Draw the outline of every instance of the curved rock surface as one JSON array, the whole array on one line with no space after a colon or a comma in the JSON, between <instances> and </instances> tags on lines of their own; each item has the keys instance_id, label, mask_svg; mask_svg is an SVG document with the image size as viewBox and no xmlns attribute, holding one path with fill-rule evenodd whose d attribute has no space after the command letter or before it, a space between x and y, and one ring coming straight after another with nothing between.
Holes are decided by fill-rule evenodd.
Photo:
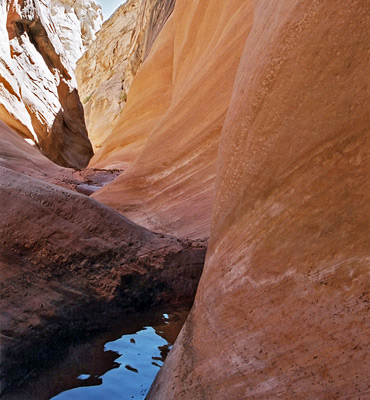
<instances>
[{"instance_id":1,"label":"curved rock surface","mask_svg":"<svg viewBox=\"0 0 370 400\"><path fill-rule=\"evenodd\" d=\"M71 167L85 167L93 153L87 134L84 120L83 109L78 96L73 70L74 52L66 52L58 35L51 14L50 3L37 0L33 1L27 0L23 1L14 0L0 3L0 38L2 45L0 51L0 118L20 135L33 141L49 159L61 165Z\"/></svg>"},{"instance_id":2,"label":"curved rock surface","mask_svg":"<svg viewBox=\"0 0 370 400\"><path fill-rule=\"evenodd\" d=\"M3 122L0 119L0 166L18 172L43 180L52 181L57 174L61 173L65 168L58 166L41 154L41 153L36 147L29 144Z\"/></svg>"},{"instance_id":3,"label":"curved rock surface","mask_svg":"<svg viewBox=\"0 0 370 400\"><path fill-rule=\"evenodd\" d=\"M153 230L174 234L181 237L208 238L215 181L217 152L220 134L230 100L236 72L246 37L251 27L252 17L251 2L207 0L199 2L177 0L173 13L159 34L146 60L133 81L125 107L113 131L91 161L90 166L101 168L109 168L130 166L121 176L94 195L96 199L114 208L136 222Z\"/></svg>"},{"instance_id":4,"label":"curved rock surface","mask_svg":"<svg viewBox=\"0 0 370 400\"><path fill-rule=\"evenodd\" d=\"M255 3L253 26L246 42L220 144L217 190L209 251L193 309L150 394L148 399L360 399L369 397L369 321L370 157L369 70L370 6L368 1L354 0L346 3L315 1L278 1L260 0Z\"/></svg>"},{"instance_id":5,"label":"curved rock surface","mask_svg":"<svg viewBox=\"0 0 370 400\"><path fill-rule=\"evenodd\" d=\"M127 99L127 95L133 79L150 49L156 37L171 13L176 0L129 0L124 4L105 22L94 43L77 63L76 74L80 95L84 105L86 121L90 139L95 150L100 148L112 131L114 125L121 113Z\"/></svg>"},{"instance_id":6,"label":"curved rock surface","mask_svg":"<svg viewBox=\"0 0 370 400\"><path fill-rule=\"evenodd\" d=\"M129 221L116 212L88 197L5 168L0 166L0 201L7 213L1 213L0 235L1 239L0 273L1 279L0 319L1 333L1 388L6 391L7 386L22 379L35 367L40 366L50 353L57 352L70 341L110 325L108 319L124 312L152 308L160 304L192 302L204 262L205 248L195 243L180 241L173 237L155 234Z\"/></svg>"},{"instance_id":7,"label":"curved rock surface","mask_svg":"<svg viewBox=\"0 0 370 400\"><path fill-rule=\"evenodd\" d=\"M89 195L114 179L122 172L119 170L103 170L91 168L86 168L82 170L61 167L55 164L45 157L36 146L33 146L28 143L1 121L0 122L0 166L4 167L47 182L59 185L65 188Z\"/></svg>"}]
</instances>

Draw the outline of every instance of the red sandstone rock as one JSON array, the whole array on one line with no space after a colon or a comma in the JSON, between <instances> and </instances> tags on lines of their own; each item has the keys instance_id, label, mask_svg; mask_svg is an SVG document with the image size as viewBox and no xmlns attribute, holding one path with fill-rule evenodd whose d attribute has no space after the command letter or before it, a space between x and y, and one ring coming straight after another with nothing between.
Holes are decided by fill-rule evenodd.
<instances>
[{"instance_id":1,"label":"red sandstone rock","mask_svg":"<svg viewBox=\"0 0 370 400\"><path fill-rule=\"evenodd\" d=\"M91 161L90 166L104 168L130 167L117 179L94 195L97 200L112 207L136 222L154 230L170 233L182 237L203 238L208 237L216 171L216 161L219 137L231 96L235 76L241 53L252 22L251 2L207 0L201 2L177 1L174 11L155 41L150 53L133 81L125 107L113 131Z\"/></svg>"},{"instance_id":2,"label":"red sandstone rock","mask_svg":"<svg viewBox=\"0 0 370 400\"><path fill-rule=\"evenodd\" d=\"M36 146L31 146L4 123L0 120L0 166L4 167L47 182L56 184L66 188L72 190L89 195L111 181L123 171L117 170L104 170L89 168L81 170L60 167L52 162L43 155Z\"/></svg>"},{"instance_id":3,"label":"red sandstone rock","mask_svg":"<svg viewBox=\"0 0 370 400\"><path fill-rule=\"evenodd\" d=\"M149 399L213 399L364 399L369 397L369 353L370 179L370 89L369 82L370 4L364 0L345 2L259 0L255 2L253 26L246 42L220 144L217 189L210 246L204 271L191 315L152 388Z\"/></svg>"},{"instance_id":4,"label":"red sandstone rock","mask_svg":"<svg viewBox=\"0 0 370 400\"><path fill-rule=\"evenodd\" d=\"M52 181L55 175L66 169L55 164L42 155L38 148L29 144L17 134L8 126L0 120L0 166L40 179Z\"/></svg>"},{"instance_id":5,"label":"red sandstone rock","mask_svg":"<svg viewBox=\"0 0 370 400\"><path fill-rule=\"evenodd\" d=\"M154 307L159 304L192 301L202 268L205 250L201 245L180 241L173 237L155 234L129 221L118 213L88 197L5 168L0 166L0 200L2 207L0 230L1 244L0 272L1 280L0 318L1 332L1 372L2 388L27 374L34 366L38 366L45 355L60 348L60 343L67 343L70 337L80 336L106 326L110 317L120 312Z\"/></svg>"}]
</instances>

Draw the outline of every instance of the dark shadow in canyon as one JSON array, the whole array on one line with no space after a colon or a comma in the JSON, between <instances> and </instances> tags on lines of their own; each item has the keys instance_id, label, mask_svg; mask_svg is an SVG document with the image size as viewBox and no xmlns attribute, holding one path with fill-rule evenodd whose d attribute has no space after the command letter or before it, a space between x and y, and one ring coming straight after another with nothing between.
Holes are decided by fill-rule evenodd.
<instances>
[{"instance_id":1,"label":"dark shadow in canyon","mask_svg":"<svg viewBox=\"0 0 370 400\"><path fill-rule=\"evenodd\" d=\"M206 252L206 243L199 243L151 232L133 223L113 210L86 196L5 168L0 168L0 201L8 213L1 214L0 235L2 239L0 266L2 279L0 304L2 389L4 393L31 373L71 345L107 329L118 318L125 314L155 309L156 307L192 303L202 271Z\"/></svg>"},{"instance_id":2,"label":"dark shadow in canyon","mask_svg":"<svg viewBox=\"0 0 370 400\"><path fill-rule=\"evenodd\" d=\"M68 345L62 346L54 352L41 363L35 364L30 373L10 388L4 396L3 400L29 400L31 393L34 400L47 400L61 393L77 388L88 388L87 398L101 399L101 392L117 392L128 396L128 389L133 392L148 391L155 373L159 370L184 323L191 305L180 308L167 307L149 311L120 315L110 321L107 329L90 336L82 337ZM148 329L151 336L163 338L167 344L157 345L143 345L140 341L140 334ZM113 343L124 338L128 344L125 350ZM131 346L131 352L137 353L137 362L134 354L128 355L126 349ZM74 391L62 395L74 399ZM109 377L116 368L114 384ZM126 380L130 381L129 389L124 387ZM130 361L134 366L125 364ZM102 386L96 390L93 386ZM147 357L144 364L142 357ZM130 372L125 374L125 368ZM138 362L141 367L136 368Z\"/></svg>"}]
</instances>

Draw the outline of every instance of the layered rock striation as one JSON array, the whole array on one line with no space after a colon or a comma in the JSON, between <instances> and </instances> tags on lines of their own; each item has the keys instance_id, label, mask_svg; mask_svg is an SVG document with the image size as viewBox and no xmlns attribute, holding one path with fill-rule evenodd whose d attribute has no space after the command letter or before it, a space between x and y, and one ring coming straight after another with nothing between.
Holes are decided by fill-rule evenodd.
<instances>
[{"instance_id":1,"label":"layered rock striation","mask_svg":"<svg viewBox=\"0 0 370 400\"><path fill-rule=\"evenodd\" d=\"M71 167L85 167L92 155L92 148L87 136L82 106L77 92L73 69L73 65L78 55L73 48L65 49L58 34L63 30L58 21L58 30L52 17L52 5L48 2L38 1L2 1L0 7L0 37L2 42L0 57L0 118L19 134L36 144L48 158L60 165ZM62 2L58 2L54 9L54 19L63 14L65 22L68 18L70 7L67 0L63 4L67 13L59 12ZM75 27L76 32L82 27L76 17L66 28ZM73 31L68 41L75 40Z\"/></svg>"},{"instance_id":2,"label":"layered rock striation","mask_svg":"<svg viewBox=\"0 0 370 400\"><path fill-rule=\"evenodd\" d=\"M253 27L246 41L221 139L218 163L217 191L207 260L192 312L151 391L148 399L332 399L367 398L369 394L369 289L370 187L368 183L370 174L369 53L370 33L369 2L356 0L346 3L311 1L279 1L260 0L254 3Z\"/></svg>"},{"instance_id":3,"label":"layered rock striation","mask_svg":"<svg viewBox=\"0 0 370 400\"><path fill-rule=\"evenodd\" d=\"M244 44L252 23L252 11L251 2L206 0L199 3L178 1L172 14L159 34L147 58L138 72L130 89L127 102L112 132L91 161L90 166L100 168L129 167L118 179L95 194L95 198L119 211L136 222L154 230L170 233L183 237L208 238L215 181L217 152L220 134L232 93L235 76Z\"/></svg>"},{"instance_id":4,"label":"layered rock striation","mask_svg":"<svg viewBox=\"0 0 370 400\"><path fill-rule=\"evenodd\" d=\"M35 80L45 88L64 81L59 91L65 102L62 121L81 112L68 91L73 79L62 61L64 53L54 52L53 29L42 2L0 4L8 22L0 28L10 39L1 67L5 78L1 78L2 117L14 130L0 122L0 201L6 212L1 214L1 307L3 384L8 385L29 373L34 364L64 343L98 330L118 313L193 299L205 254L203 240L211 234L205 267L190 316L148 395L148 399L331 399L368 398L368 369L370 194L370 147L369 80L370 6L368 0L352 0L346 3L311 0L249 0L242 2L235 0L177 0L173 11L174 1L129 1L106 25L115 35L111 46L104 30L98 37L104 51L131 55L118 66L108 57L108 76L100 60L86 76L86 88L92 88L94 71L98 71L96 92L103 100L89 103L92 111L102 105L101 119L109 127L97 133L95 145L101 147L90 163L90 168L126 168L120 176L90 197L54 185L68 170L46 160L40 152L15 135L13 130L36 141L45 153L55 151L54 159L65 165L87 149L66 136L59 146L39 139L30 116L30 126L11 116L9 104L19 113L28 98L12 71L34 74L33 54L43 60L51 76L49 81ZM126 82L131 87L126 104L109 134L114 109L103 93L124 92ZM198 240L192 241L152 232L131 222L121 213L154 230ZM20 354L26 354L21 365L17 364ZM120 31L125 38L118 47ZM118 14L126 21L121 27Z\"/></svg>"},{"instance_id":5,"label":"layered rock striation","mask_svg":"<svg viewBox=\"0 0 370 400\"><path fill-rule=\"evenodd\" d=\"M134 77L150 50L156 37L171 13L176 0L130 0L123 4L103 25L103 29L97 34L97 39L77 63L76 74L80 95L84 105L87 126L90 139L95 150L100 148L112 131L114 125L119 117L126 102L128 93Z\"/></svg>"}]
</instances>

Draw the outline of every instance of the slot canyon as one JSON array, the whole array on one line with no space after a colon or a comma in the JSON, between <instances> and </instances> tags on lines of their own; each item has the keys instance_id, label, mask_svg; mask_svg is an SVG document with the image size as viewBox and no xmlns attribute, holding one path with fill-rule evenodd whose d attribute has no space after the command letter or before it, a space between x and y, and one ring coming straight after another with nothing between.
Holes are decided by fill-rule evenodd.
<instances>
[{"instance_id":1,"label":"slot canyon","mask_svg":"<svg viewBox=\"0 0 370 400\"><path fill-rule=\"evenodd\" d=\"M97 0L0 0L0 296L0 395L4 400L143 399L151 400L344 399L370 399L370 31L370 2L366 0L333 1L321 0L122 0L108 19Z\"/></svg>"}]
</instances>

